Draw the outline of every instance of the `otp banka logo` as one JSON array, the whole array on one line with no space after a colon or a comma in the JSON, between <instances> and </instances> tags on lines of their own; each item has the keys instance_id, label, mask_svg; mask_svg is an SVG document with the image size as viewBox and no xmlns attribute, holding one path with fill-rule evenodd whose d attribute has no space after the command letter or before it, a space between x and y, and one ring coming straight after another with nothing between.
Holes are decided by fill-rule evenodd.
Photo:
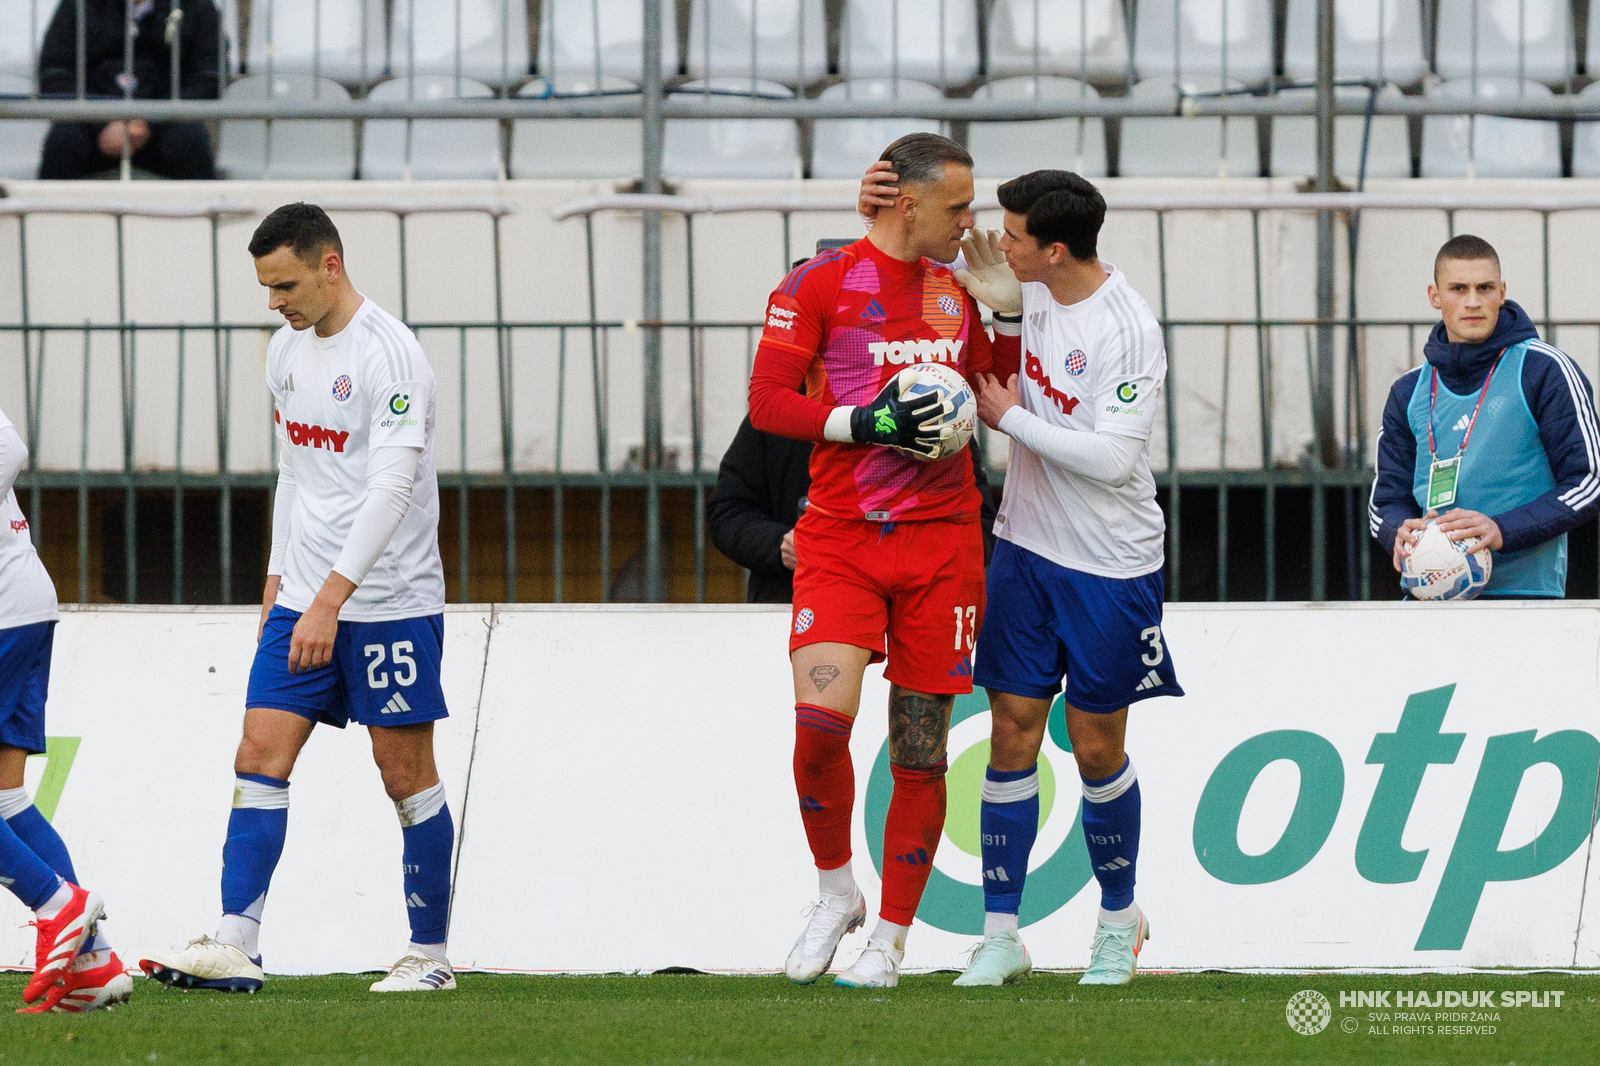
<instances>
[{"instance_id":1,"label":"otp banka logo","mask_svg":"<svg viewBox=\"0 0 1600 1066\"><path fill-rule=\"evenodd\" d=\"M951 720L951 759L947 779L947 815L941 857L953 847L964 855L934 865L916 917L938 928L962 935L982 935L984 908L981 867L980 795L989 754L987 697L981 690L956 697ZM1056 780L1051 755L1060 760L1073 798L1078 797L1077 774L1066 732L1063 701L1059 696L1050 711L1047 739L1038 760L1040 828L1019 916L1020 925L1029 925L1049 916L1073 898L1093 877L1078 813L1078 802L1055 809ZM881 877L884 867L883 832L893 784L887 740L877 755L869 781L865 804L866 834L872 861ZM971 881L950 874L939 867L971 867ZM977 715L982 720L963 730L960 726ZM963 739L971 742L957 754L956 745Z\"/></svg>"}]
</instances>

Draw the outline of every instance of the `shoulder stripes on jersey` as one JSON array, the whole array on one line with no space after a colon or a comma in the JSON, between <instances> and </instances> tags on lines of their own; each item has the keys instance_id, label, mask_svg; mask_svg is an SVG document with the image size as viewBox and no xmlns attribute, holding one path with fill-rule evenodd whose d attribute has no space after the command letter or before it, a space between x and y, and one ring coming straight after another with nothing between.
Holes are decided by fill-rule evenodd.
<instances>
[{"instance_id":1,"label":"shoulder stripes on jersey","mask_svg":"<svg viewBox=\"0 0 1600 1066\"><path fill-rule=\"evenodd\" d=\"M412 376L412 360L405 344L396 334L392 326L375 315L369 315L366 320L366 326L383 349L395 381L410 380Z\"/></svg>"},{"instance_id":2,"label":"shoulder stripes on jersey","mask_svg":"<svg viewBox=\"0 0 1600 1066\"><path fill-rule=\"evenodd\" d=\"M1592 502L1600 493L1600 428L1596 424L1596 416L1592 401L1582 384L1576 367L1564 352L1542 341L1535 340L1529 343L1529 348L1549 356L1561 371L1568 386L1585 448L1589 471L1578 484L1559 497L1560 501L1576 511Z\"/></svg>"},{"instance_id":3,"label":"shoulder stripes on jersey","mask_svg":"<svg viewBox=\"0 0 1600 1066\"><path fill-rule=\"evenodd\" d=\"M1119 372L1131 375L1139 373L1143 367L1146 347L1144 335L1139 323L1137 314L1129 301L1125 292L1115 290L1108 294L1107 305L1119 324L1119 337L1125 337L1122 347L1122 365Z\"/></svg>"},{"instance_id":4,"label":"shoulder stripes on jersey","mask_svg":"<svg viewBox=\"0 0 1600 1066\"><path fill-rule=\"evenodd\" d=\"M779 292L784 295L794 296L803 277L814 268L844 258L844 249L829 249L815 256L791 270L779 287Z\"/></svg>"}]
</instances>

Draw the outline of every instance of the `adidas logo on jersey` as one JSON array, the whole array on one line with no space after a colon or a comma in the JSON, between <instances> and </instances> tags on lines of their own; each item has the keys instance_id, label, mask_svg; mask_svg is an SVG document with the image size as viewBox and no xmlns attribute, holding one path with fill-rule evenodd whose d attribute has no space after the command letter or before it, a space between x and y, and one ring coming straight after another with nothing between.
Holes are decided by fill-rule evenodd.
<instances>
[{"instance_id":1,"label":"adidas logo on jersey","mask_svg":"<svg viewBox=\"0 0 1600 1066\"><path fill-rule=\"evenodd\" d=\"M413 710L398 691L385 704L380 713L389 714L396 714L407 713Z\"/></svg>"},{"instance_id":2,"label":"adidas logo on jersey","mask_svg":"<svg viewBox=\"0 0 1600 1066\"><path fill-rule=\"evenodd\" d=\"M1136 686L1136 691L1143 692L1163 685L1163 682L1155 670L1151 669L1147 674L1145 678Z\"/></svg>"},{"instance_id":3,"label":"adidas logo on jersey","mask_svg":"<svg viewBox=\"0 0 1600 1066\"><path fill-rule=\"evenodd\" d=\"M875 342L868 345L869 352L874 356L874 365L881 366L888 364L899 365L917 362L941 362L954 363L958 361L964 342L960 340L940 339L936 340L920 339L889 342Z\"/></svg>"},{"instance_id":4,"label":"adidas logo on jersey","mask_svg":"<svg viewBox=\"0 0 1600 1066\"><path fill-rule=\"evenodd\" d=\"M1469 427L1471 420L1470 416L1463 414L1459 420L1452 426L1452 431L1464 431Z\"/></svg>"}]
</instances>

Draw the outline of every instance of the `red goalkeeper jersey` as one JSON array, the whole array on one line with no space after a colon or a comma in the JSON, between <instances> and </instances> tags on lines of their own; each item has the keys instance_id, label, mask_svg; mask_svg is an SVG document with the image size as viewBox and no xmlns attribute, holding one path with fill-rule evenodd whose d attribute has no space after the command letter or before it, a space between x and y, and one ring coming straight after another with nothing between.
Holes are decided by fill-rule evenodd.
<instances>
[{"instance_id":1,"label":"red goalkeeper jersey","mask_svg":"<svg viewBox=\"0 0 1600 1066\"><path fill-rule=\"evenodd\" d=\"M919 362L941 362L968 378L979 372L994 373L1004 382L1019 366L1019 336L998 333L992 345L982 325L978 305L958 284L949 267L924 259L912 262L891 258L865 238L845 248L826 251L794 268L769 298L763 336L754 361L749 400L751 423L761 431L818 442L810 460L810 506L834 517L883 522L938 518L977 519L981 502L967 453L925 463L883 446L823 441L824 424L835 405L866 405L901 369Z\"/></svg>"}]
</instances>

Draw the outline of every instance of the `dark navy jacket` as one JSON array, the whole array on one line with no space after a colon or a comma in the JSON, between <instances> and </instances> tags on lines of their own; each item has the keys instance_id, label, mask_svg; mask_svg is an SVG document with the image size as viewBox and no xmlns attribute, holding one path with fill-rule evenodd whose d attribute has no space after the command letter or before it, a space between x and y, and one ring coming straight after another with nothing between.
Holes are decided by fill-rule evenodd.
<instances>
[{"instance_id":1,"label":"dark navy jacket","mask_svg":"<svg viewBox=\"0 0 1600 1066\"><path fill-rule=\"evenodd\" d=\"M1482 389L1497 355L1508 346L1531 340L1522 373L1521 392L1539 429L1539 438L1557 486L1523 506L1491 516L1500 528L1506 552L1520 551L1566 533L1594 516L1600 505L1600 436L1590 382L1568 355L1540 341L1533 322L1518 304L1508 299L1502 307L1495 331L1487 341L1477 344L1448 342L1442 322L1434 327L1424 349L1426 364L1402 375L1391 387L1377 444L1376 473L1369 505L1370 532L1390 552L1400 524L1423 514L1413 493L1417 461L1428 462L1426 439L1419 443L1411 428L1407 409L1418 383L1418 375L1437 367L1440 383L1458 395Z\"/></svg>"}]
</instances>

